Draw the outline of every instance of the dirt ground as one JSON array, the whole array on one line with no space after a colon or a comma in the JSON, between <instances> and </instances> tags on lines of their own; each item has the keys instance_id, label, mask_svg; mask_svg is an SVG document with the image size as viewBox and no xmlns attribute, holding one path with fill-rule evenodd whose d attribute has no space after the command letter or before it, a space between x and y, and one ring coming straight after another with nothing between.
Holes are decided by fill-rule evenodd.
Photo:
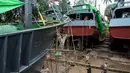
<instances>
[{"instance_id":1,"label":"dirt ground","mask_svg":"<svg viewBox=\"0 0 130 73\"><path fill-rule=\"evenodd\" d=\"M53 68L52 69L50 65L49 67L50 73L82 73L87 73L87 68L83 67L76 66L72 67L67 66L67 67L61 65L63 64L59 64L57 65L58 67L57 72L56 71L55 65L56 64L52 63L53 64ZM102 71L103 70L93 69L92 68L92 73L101 73ZM108 71L108 73L116 73L118 72L114 72Z\"/></svg>"},{"instance_id":2,"label":"dirt ground","mask_svg":"<svg viewBox=\"0 0 130 73\"><path fill-rule=\"evenodd\" d=\"M108 63L108 68L113 69L114 69L126 72L130 72L130 60L121 56L116 54L112 54L108 52L104 52L103 50L103 53L100 49L100 51L94 51L96 50L89 52L89 56L84 50L84 52L76 51L76 53L74 52L62 52L60 57L57 59L56 60L66 61L70 61L71 63L71 61L80 63L84 64L87 64L88 62L92 65L98 67L102 67L100 66L106 63ZM78 65L73 66L69 65L66 63L61 63L49 61L46 61L46 64L49 69L50 73L87 73L87 67L77 66ZM103 70L99 69L92 68L92 73L102 73L100 72ZM48 54L50 58L54 58L55 60L55 53L53 52L49 53ZM108 71L108 73L124 73L122 72L118 72ZM89 57L88 61L85 63L86 59L86 55Z\"/></svg>"}]
</instances>

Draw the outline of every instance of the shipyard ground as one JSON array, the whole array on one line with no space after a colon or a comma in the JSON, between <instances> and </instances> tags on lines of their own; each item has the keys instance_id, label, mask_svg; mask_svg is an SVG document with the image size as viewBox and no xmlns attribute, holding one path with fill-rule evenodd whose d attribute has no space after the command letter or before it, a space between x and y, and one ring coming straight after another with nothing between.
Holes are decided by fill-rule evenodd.
<instances>
[{"instance_id":1,"label":"shipyard ground","mask_svg":"<svg viewBox=\"0 0 130 73\"><path fill-rule=\"evenodd\" d=\"M65 49L53 49L49 50L48 55L47 53L48 58L46 59L45 66L47 68L49 68L49 72L52 73L87 73L88 65L89 62L91 64L92 72L93 73L101 73L102 71L102 70L101 66L106 63L108 63L108 72L106 73L130 73L130 60L124 53L114 52L116 51L111 51L109 47L109 43L106 41L107 42L103 42L106 44L101 44L96 47L92 48L86 48L86 50L81 51ZM59 56L55 56L56 52L60 52L62 54Z\"/></svg>"},{"instance_id":2,"label":"shipyard ground","mask_svg":"<svg viewBox=\"0 0 130 73\"><path fill-rule=\"evenodd\" d=\"M102 65L107 62L108 64L108 69L109 69L108 73L129 73L130 71L130 60L121 56L120 56L115 53L115 54L110 53L106 53L99 51L101 52L97 51L92 51L89 56L88 62L87 61L85 64L86 58L83 56L87 54L85 53L77 52L77 54L70 52L62 52L62 56L61 56L57 58L54 55L55 55L54 51L53 54L52 52L50 53L54 56L50 56L52 57L46 61L47 66L49 69L51 73L87 73L87 63L89 62L90 64L91 62L92 69L92 73L101 73L102 69L101 70L101 65ZM77 59L76 57L77 55Z\"/></svg>"}]
</instances>

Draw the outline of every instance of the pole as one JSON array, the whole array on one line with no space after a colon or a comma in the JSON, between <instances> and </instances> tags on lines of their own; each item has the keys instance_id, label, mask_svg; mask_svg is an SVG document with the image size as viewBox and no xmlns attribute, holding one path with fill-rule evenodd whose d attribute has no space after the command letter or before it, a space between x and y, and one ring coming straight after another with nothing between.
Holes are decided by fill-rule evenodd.
<instances>
[{"instance_id":1,"label":"pole","mask_svg":"<svg viewBox=\"0 0 130 73\"><path fill-rule=\"evenodd\" d=\"M99 12L100 10L100 3L99 5Z\"/></svg>"},{"instance_id":2,"label":"pole","mask_svg":"<svg viewBox=\"0 0 130 73\"><path fill-rule=\"evenodd\" d=\"M96 8L97 1L98 0L95 0L95 6Z\"/></svg>"},{"instance_id":3,"label":"pole","mask_svg":"<svg viewBox=\"0 0 130 73\"><path fill-rule=\"evenodd\" d=\"M25 28L29 28L32 24L32 0L25 0L25 5L24 9L25 9L24 15L25 19L24 20L25 24Z\"/></svg>"}]
</instances>

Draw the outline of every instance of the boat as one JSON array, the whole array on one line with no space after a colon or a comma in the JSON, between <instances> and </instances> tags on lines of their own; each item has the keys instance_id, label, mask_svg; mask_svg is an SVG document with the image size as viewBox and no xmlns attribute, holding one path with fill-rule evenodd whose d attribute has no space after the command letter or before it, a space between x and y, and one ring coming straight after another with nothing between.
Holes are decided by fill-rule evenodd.
<instances>
[{"instance_id":1,"label":"boat","mask_svg":"<svg viewBox=\"0 0 130 73\"><path fill-rule=\"evenodd\" d=\"M74 40L78 40L80 42L87 42L89 39L93 39L90 41L94 40L103 41L105 37L105 32L106 28L105 24L102 19L100 12L92 5L87 3L82 3L82 2L80 3L76 2L78 3L71 8L73 9L71 9L65 14L69 16L72 21L70 21L72 22L65 25L64 26L64 33L68 34L70 37L68 38L72 38L73 35ZM79 43L82 46L83 43L81 43L81 44ZM82 48L84 47L79 47ZM85 44L87 43L84 43Z\"/></svg>"},{"instance_id":2,"label":"boat","mask_svg":"<svg viewBox=\"0 0 130 73\"><path fill-rule=\"evenodd\" d=\"M0 0L0 14L3 15L8 11L10 11L19 9L23 8L24 10L24 23L14 22L9 22L3 23L5 22L0 23L1 24L7 24L5 25L0 25L0 62L0 73L33 73L40 72L41 69L44 64L45 56L48 51L47 49L50 49L53 43L53 39L56 34L56 30L57 30L62 26L68 22L67 20L65 21L60 21L56 23L49 23L49 24L45 21L43 20L40 12L39 16L42 18L38 21L40 22L33 22L32 19L32 1L30 0L26 0L23 2L22 2L18 0ZM19 7L22 6L24 7Z\"/></svg>"},{"instance_id":3,"label":"boat","mask_svg":"<svg viewBox=\"0 0 130 73\"><path fill-rule=\"evenodd\" d=\"M122 7L122 5L120 5L113 11L113 15L111 16L113 16L110 22L110 27L109 25L110 31L111 44L111 48L119 51L124 51L122 50L127 51L128 51L128 49L130 46L129 45L130 37L129 33L130 29L130 20L129 22L130 18L129 15L130 17L130 9L129 11L130 7L130 5L129 7L130 2L124 2ZM119 48L114 48L117 47Z\"/></svg>"}]
</instances>

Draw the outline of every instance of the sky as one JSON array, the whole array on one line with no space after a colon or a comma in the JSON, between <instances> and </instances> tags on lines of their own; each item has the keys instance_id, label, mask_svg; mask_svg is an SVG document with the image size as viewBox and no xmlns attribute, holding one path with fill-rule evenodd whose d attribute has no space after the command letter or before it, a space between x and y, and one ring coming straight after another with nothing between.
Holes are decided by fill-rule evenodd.
<instances>
[{"instance_id":1,"label":"sky","mask_svg":"<svg viewBox=\"0 0 130 73\"><path fill-rule=\"evenodd\" d=\"M104 15L105 7L106 9L106 4L103 3L103 0L97 0L97 9L100 9L101 14ZM73 5L75 0L70 0L71 4ZM114 0L111 1L114 2ZM99 6L100 4L100 8ZM94 1L95 0L93 0L93 1Z\"/></svg>"}]
</instances>

